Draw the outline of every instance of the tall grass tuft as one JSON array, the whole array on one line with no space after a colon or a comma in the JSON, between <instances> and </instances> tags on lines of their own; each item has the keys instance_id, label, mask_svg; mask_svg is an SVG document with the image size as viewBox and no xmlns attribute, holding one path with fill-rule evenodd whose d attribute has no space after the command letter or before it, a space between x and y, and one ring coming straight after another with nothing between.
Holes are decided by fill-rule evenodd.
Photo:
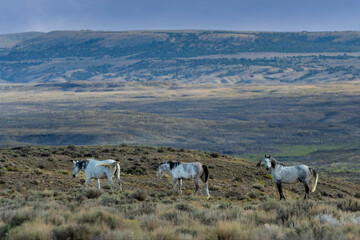
<instances>
[{"instance_id":1,"label":"tall grass tuft","mask_svg":"<svg viewBox=\"0 0 360 240\"><path fill-rule=\"evenodd\" d=\"M35 240L33 239L40 240L47 240L52 238L51 233L51 226L40 222L30 222L17 227L10 230L8 234L8 239L17 240Z\"/></svg>"}]
</instances>

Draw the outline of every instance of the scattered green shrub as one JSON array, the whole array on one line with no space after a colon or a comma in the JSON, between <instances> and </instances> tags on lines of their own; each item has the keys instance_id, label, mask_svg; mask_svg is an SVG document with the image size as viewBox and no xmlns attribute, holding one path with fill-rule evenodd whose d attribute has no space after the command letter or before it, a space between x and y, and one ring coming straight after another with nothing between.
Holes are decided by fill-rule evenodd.
<instances>
[{"instance_id":1,"label":"scattered green shrub","mask_svg":"<svg viewBox=\"0 0 360 240\"><path fill-rule=\"evenodd\" d=\"M272 175L271 174L268 174L264 175L264 178L272 180L270 179L272 179Z\"/></svg>"},{"instance_id":2,"label":"scattered green shrub","mask_svg":"<svg viewBox=\"0 0 360 240\"><path fill-rule=\"evenodd\" d=\"M38 168L34 170L34 173L38 175L40 175L44 173L44 171L39 168Z\"/></svg>"},{"instance_id":3,"label":"scattered green shrub","mask_svg":"<svg viewBox=\"0 0 360 240\"><path fill-rule=\"evenodd\" d=\"M259 190L264 191L264 185L259 183L255 183L252 187Z\"/></svg>"},{"instance_id":4,"label":"scattered green shrub","mask_svg":"<svg viewBox=\"0 0 360 240\"><path fill-rule=\"evenodd\" d=\"M103 224L108 227L112 229L118 228L121 226L121 222L119 217L115 215L105 211L101 210L87 210L87 211L80 215L78 219L78 223L83 224L85 223L90 224Z\"/></svg>"},{"instance_id":5,"label":"scattered green shrub","mask_svg":"<svg viewBox=\"0 0 360 240\"><path fill-rule=\"evenodd\" d=\"M100 197L102 193L100 192L102 191L96 188L87 188L87 190L86 188L84 192L85 196L89 199L94 199Z\"/></svg>"},{"instance_id":6,"label":"scattered green shrub","mask_svg":"<svg viewBox=\"0 0 360 240\"><path fill-rule=\"evenodd\" d=\"M214 152L209 155L214 158L218 158L222 155L221 154L217 152Z\"/></svg>"},{"instance_id":7,"label":"scattered green shrub","mask_svg":"<svg viewBox=\"0 0 360 240\"><path fill-rule=\"evenodd\" d=\"M10 230L7 237L10 239L15 240L34 240L32 239L41 240L46 240L51 239L51 226L40 222L32 222L30 223L25 223L24 225L14 228Z\"/></svg>"},{"instance_id":8,"label":"scattered green shrub","mask_svg":"<svg viewBox=\"0 0 360 240\"><path fill-rule=\"evenodd\" d=\"M356 212L360 211L360 206L359 201L358 199L346 198L348 199L340 200L338 201L337 206L340 209L344 211L347 211Z\"/></svg>"},{"instance_id":9,"label":"scattered green shrub","mask_svg":"<svg viewBox=\"0 0 360 240\"><path fill-rule=\"evenodd\" d=\"M161 219L166 220L164 221L170 222L174 224L178 224L178 214L175 212L170 212L166 213L162 215L161 214Z\"/></svg>"},{"instance_id":10,"label":"scattered green shrub","mask_svg":"<svg viewBox=\"0 0 360 240\"><path fill-rule=\"evenodd\" d=\"M190 212L189 213L194 211L193 207L192 207L189 205L184 203L180 203L180 204L175 205L175 209L186 212Z\"/></svg>"},{"instance_id":11,"label":"scattered green shrub","mask_svg":"<svg viewBox=\"0 0 360 240\"><path fill-rule=\"evenodd\" d=\"M246 199L246 196L245 196L241 193L237 191L229 191L227 192L226 192L224 196L227 198L235 200L242 200Z\"/></svg>"},{"instance_id":12,"label":"scattered green shrub","mask_svg":"<svg viewBox=\"0 0 360 240\"><path fill-rule=\"evenodd\" d=\"M132 198L133 198L139 201L144 201L147 197L147 193L143 190L138 190L132 194Z\"/></svg>"}]
</instances>

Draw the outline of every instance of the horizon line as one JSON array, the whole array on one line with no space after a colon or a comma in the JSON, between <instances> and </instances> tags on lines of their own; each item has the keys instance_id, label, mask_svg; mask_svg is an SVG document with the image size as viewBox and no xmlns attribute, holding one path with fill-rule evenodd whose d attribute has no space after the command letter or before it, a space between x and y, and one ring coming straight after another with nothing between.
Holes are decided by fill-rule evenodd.
<instances>
[{"instance_id":1,"label":"horizon line","mask_svg":"<svg viewBox=\"0 0 360 240\"><path fill-rule=\"evenodd\" d=\"M3 35L21 34L28 33L43 33L45 34L53 32L93 32L114 33L137 32L224 32L247 33L333 33L340 32L338 33L345 32L360 32L360 30L325 30L311 31L305 30L299 31L293 30L295 31L288 31L254 30L234 30L212 29L152 29L154 30L146 29L142 30L138 29L120 30L104 30L82 29L76 30L66 29L55 29L57 30L45 31L41 31L33 30L21 32L0 33L0 36Z\"/></svg>"}]
</instances>

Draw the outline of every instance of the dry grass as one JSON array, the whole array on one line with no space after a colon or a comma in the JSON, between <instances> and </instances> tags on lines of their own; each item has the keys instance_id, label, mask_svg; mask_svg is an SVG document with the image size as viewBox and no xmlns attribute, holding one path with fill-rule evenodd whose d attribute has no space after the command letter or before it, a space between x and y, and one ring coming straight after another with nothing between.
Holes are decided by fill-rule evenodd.
<instances>
[{"instance_id":1,"label":"dry grass","mask_svg":"<svg viewBox=\"0 0 360 240\"><path fill-rule=\"evenodd\" d=\"M229 203L224 200L203 202L198 199L183 197L174 198L173 203L164 204L159 196L149 196L145 202L139 201L131 198L131 194L115 194L103 193L99 198L89 199L83 194L83 202L78 203L79 194L60 193L59 198L47 197L42 197L40 192L33 192L34 196L31 200L23 201L23 196L19 194L15 195L13 199L2 199L0 222L0 239L93 239L104 238L127 239L352 239L360 237L359 229L360 223L360 213L341 209L339 205L344 200L313 200L307 201L299 200L277 201L270 199L260 203L244 204L240 202Z\"/></svg>"},{"instance_id":2,"label":"dry grass","mask_svg":"<svg viewBox=\"0 0 360 240\"><path fill-rule=\"evenodd\" d=\"M89 158L106 159L114 159L120 161L121 171L121 177L125 190L132 190L131 198L141 201L146 201L148 193L157 195L160 189L164 201L169 201L164 198L174 196L170 187L171 179L165 174L161 180L157 179L155 172L158 165L162 162L171 160L189 162L198 161L207 165L210 171L209 184L211 195L215 198L225 198L229 200L248 202L262 200L269 196L274 198L278 197L275 186L265 169L256 167L256 163L233 157L216 153L163 147L159 148L121 145L122 146L75 146L71 145L67 147L19 147L11 149L0 149L0 156L3 160L0 164L0 169L2 173L0 177L0 189L11 190L8 195L18 192L25 194L33 190L44 191L43 194L56 196L58 192L76 192L81 190L84 183L84 174L80 172L75 180L71 175L73 165L71 160L80 160ZM326 177L326 174L320 173L320 179L317 191L310 197L318 199L329 197L334 198L350 196L355 196L360 190L358 185ZM285 186L285 196L293 198L303 198L304 190L301 184ZM88 198L98 198L100 193L95 190L96 185L95 181L90 181L85 194ZM193 196L194 186L191 181L184 181L183 194L187 196ZM104 191L110 191L108 180L101 180L101 186ZM201 198L204 194L201 184L200 189ZM118 191L117 186L114 191Z\"/></svg>"},{"instance_id":3,"label":"dry grass","mask_svg":"<svg viewBox=\"0 0 360 240\"><path fill-rule=\"evenodd\" d=\"M101 238L116 239L294 239L359 239L360 213L359 201L351 192L359 192L358 186L347 182L321 176L317 190L308 202L302 199L303 191L301 186L286 187L285 194L288 200L279 202L275 186L266 176L264 169L256 168L254 163L227 156L199 151L191 151L182 149L129 146L99 146L87 147L83 146L53 147L26 147L0 150L0 154L5 160L0 166L9 165L23 168L23 172L4 170L5 174L0 177L0 239L97 239ZM211 166L209 183L212 197L209 201L202 195L194 195L192 183L184 181L184 196L179 196L170 191L170 178L163 178L161 182L155 178L155 169L158 164L169 159L187 161L199 161ZM87 190L81 193L83 174L74 180L70 174L63 174L71 171L72 164L69 160L74 156L81 158L95 152L100 159L111 158L120 160L124 192L111 194L104 180L102 184L103 188L102 192L97 191L95 182L90 182ZM130 171L136 163L145 168L141 173ZM38 174L32 169L42 169L42 174ZM57 161L49 161L49 153Z\"/></svg>"},{"instance_id":4,"label":"dry grass","mask_svg":"<svg viewBox=\"0 0 360 240\"><path fill-rule=\"evenodd\" d=\"M215 98L255 99L260 96L267 97L276 94L284 97L289 96L320 95L324 93L331 94L331 93L342 94L359 95L359 80L350 82L319 84L285 85L248 84L240 85L213 84L191 85L176 83L163 83L161 82L149 84L133 83L125 83L121 88L110 91L106 91L106 89L96 91L86 82L80 82L79 87L85 92L64 91L54 87L44 85L40 91L35 84L30 84L24 85L20 84L8 85L0 84L0 99L2 103L27 103L25 102L40 103L45 101L54 102L75 102L79 101L83 102L97 102L97 104L105 103L110 101L113 102L141 102L145 96L148 101L155 102L169 99L176 100L197 100Z\"/></svg>"}]
</instances>

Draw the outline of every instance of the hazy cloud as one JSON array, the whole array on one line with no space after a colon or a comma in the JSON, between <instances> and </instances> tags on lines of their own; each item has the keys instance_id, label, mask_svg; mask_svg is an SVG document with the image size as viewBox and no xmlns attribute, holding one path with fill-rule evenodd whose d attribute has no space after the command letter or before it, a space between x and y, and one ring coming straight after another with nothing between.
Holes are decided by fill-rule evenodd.
<instances>
[{"instance_id":1,"label":"hazy cloud","mask_svg":"<svg viewBox=\"0 0 360 240\"><path fill-rule=\"evenodd\" d=\"M0 2L0 33L5 33L31 31L74 30L86 29L99 30L175 29L209 29L242 30L287 31L299 31L304 30L313 31L360 30L360 18L358 13L360 9L360 2L353 0L336 1L332 0L246 0L61 0L14 0Z\"/></svg>"}]
</instances>

